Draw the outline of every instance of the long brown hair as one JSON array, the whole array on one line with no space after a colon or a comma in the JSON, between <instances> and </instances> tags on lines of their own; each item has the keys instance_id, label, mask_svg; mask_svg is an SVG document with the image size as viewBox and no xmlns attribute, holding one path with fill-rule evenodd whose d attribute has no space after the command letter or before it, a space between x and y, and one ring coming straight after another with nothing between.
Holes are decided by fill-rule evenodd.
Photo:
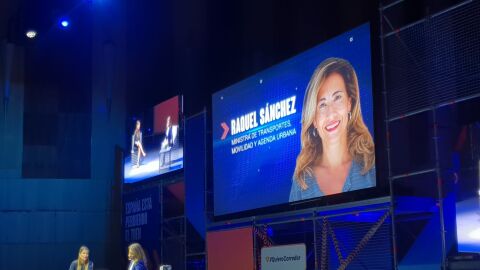
<instances>
[{"instance_id":1,"label":"long brown hair","mask_svg":"<svg viewBox=\"0 0 480 270\"><path fill-rule=\"evenodd\" d=\"M77 264L77 270L82 270L85 265L85 270L88 270L89 259L87 259L85 263L81 262L81 257L80 257L82 252L85 251L89 252L89 248L86 246L81 246L78 253Z\"/></svg>"},{"instance_id":2,"label":"long brown hair","mask_svg":"<svg viewBox=\"0 0 480 270\"><path fill-rule=\"evenodd\" d=\"M294 178L303 190L308 188L305 179L306 174L312 176L313 172L312 167L317 159L322 156L323 152L322 142L320 136L314 136L315 128L313 124L316 112L318 91L328 76L335 73L341 75L345 82L347 94L351 101L352 107L350 112L351 118L348 123L347 132L348 151L355 161L362 165L362 174L366 174L375 164L374 145L372 137L363 120L361 111L358 81L355 71L350 63L346 60L338 58L328 58L318 65L311 78L307 87L304 99L302 113L301 150L297 158L294 174Z\"/></svg>"},{"instance_id":3,"label":"long brown hair","mask_svg":"<svg viewBox=\"0 0 480 270\"><path fill-rule=\"evenodd\" d=\"M139 136L138 135L140 131L140 128L137 128L138 125L141 125L141 121L140 120L136 120L135 125L135 126L134 132L135 136Z\"/></svg>"}]
</instances>

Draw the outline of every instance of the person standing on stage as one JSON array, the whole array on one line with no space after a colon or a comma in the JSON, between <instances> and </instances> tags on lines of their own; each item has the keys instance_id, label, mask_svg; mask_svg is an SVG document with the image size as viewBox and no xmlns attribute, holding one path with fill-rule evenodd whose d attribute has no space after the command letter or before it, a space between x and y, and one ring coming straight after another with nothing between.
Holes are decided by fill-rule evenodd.
<instances>
[{"instance_id":1,"label":"person standing on stage","mask_svg":"<svg viewBox=\"0 0 480 270\"><path fill-rule=\"evenodd\" d=\"M147 262L144 250L143 249L140 244L136 243L134 243L128 246L128 258L130 262L128 269L129 270L147 270Z\"/></svg>"}]
</instances>

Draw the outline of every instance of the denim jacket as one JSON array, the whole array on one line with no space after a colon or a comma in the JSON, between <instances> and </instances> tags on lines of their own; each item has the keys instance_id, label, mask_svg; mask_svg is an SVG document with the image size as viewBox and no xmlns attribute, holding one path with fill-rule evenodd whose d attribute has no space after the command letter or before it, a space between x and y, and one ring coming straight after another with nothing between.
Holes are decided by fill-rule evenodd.
<instances>
[{"instance_id":1,"label":"denim jacket","mask_svg":"<svg viewBox=\"0 0 480 270\"><path fill-rule=\"evenodd\" d=\"M147 270L147 269L143 261L138 261L135 263L132 261L131 261L129 266L128 269L137 270ZM132 265L133 263L133 267Z\"/></svg>"},{"instance_id":2,"label":"denim jacket","mask_svg":"<svg viewBox=\"0 0 480 270\"><path fill-rule=\"evenodd\" d=\"M77 270L77 260L73 260L71 264L69 270ZM88 263L88 269L83 268L82 270L93 270L93 263L94 262L90 261Z\"/></svg>"},{"instance_id":3,"label":"denim jacket","mask_svg":"<svg viewBox=\"0 0 480 270\"><path fill-rule=\"evenodd\" d=\"M350 170L343 187L341 192L346 192L365 188L374 187L376 182L375 167L372 167L365 175L361 175L362 167L358 162L352 160L352 164ZM315 177L311 175L306 175L305 181L308 186L306 190L302 190L295 179L292 183L289 199L289 202L297 201L319 197L324 196L324 193L322 192L317 184Z\"/></svg>"}]
</instances>

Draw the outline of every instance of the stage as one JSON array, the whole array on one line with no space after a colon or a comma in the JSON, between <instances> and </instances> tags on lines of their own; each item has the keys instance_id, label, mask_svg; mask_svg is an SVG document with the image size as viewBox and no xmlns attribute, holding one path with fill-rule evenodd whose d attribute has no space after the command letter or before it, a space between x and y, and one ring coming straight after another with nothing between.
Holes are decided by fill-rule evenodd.
<instances>
[{"instance_id":1,"label":"stage","mask_svg":"<svg viewBox=\"0 0 480 270\"><path fill-rule=\"evenodd\" d=\"M125 176L124 174L125 183L133 183L158 175L166 173L177 170L183 168L183 147L174 147L169 154L168 152L164 153L165 157L165 164L160 165L160 156L159 152L155 151L147 152L146 157L142 158L138 167L132 164L132 160L130 154L125 158L124 169ZM171 155L171 162L168 162L170 158Z\"/></svg>"}]
</instances>

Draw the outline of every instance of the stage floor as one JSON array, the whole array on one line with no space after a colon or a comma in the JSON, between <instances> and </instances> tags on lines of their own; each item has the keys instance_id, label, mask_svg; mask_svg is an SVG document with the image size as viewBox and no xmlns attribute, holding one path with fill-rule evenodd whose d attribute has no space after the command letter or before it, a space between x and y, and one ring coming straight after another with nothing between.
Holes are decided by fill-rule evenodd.
<instances>
[{"instance_id":1,"label":"stage floor","mask_svg":"<svg viewBox=\"0 0 480 270\"><path fill-rule=\"evenodd\" d=\"M131 157L129 156L125 159L124 168L124 183L132 183L136 182L152 177L162 174L177 170L183 168L183 149L181 146L180 148L176 148L171 151L171 161L172 162L168 163L168 153L166 158L167 162L162 166L160 166L160 157L158 152L146 152L147 156L142 160L139 167L133 166L132 165Z\"/></svg>"}]
</instances>

